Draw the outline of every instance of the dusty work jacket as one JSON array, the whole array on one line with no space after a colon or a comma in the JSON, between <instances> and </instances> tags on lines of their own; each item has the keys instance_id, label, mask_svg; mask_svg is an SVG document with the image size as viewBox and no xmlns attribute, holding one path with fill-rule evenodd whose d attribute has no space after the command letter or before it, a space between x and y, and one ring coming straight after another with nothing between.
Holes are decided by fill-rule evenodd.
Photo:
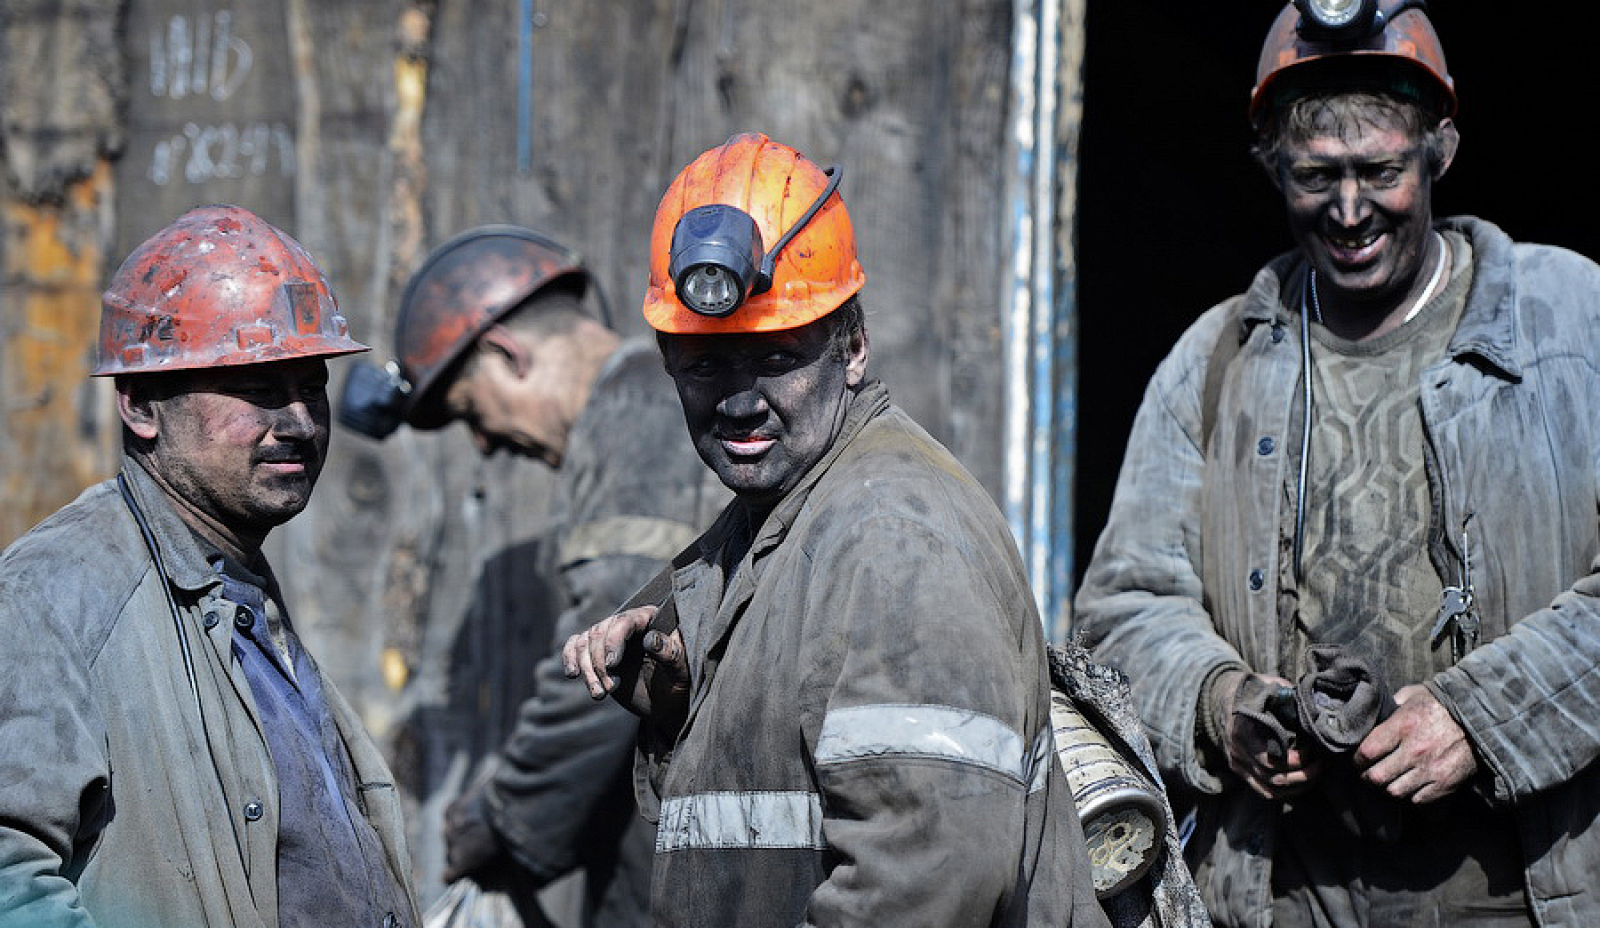
<instances>
[{"instance_id":1,"label":"dusty work jacket","mask_svg":"<svg viewBox=\"0 0 1600 928\"><path fill-rule=\"evenodd\" d=\"M1552 247L1516 244L1489 223L1463 217L1443 223L1470 236L1475 264L1466 307L1444 359L1422 372L1420 388L1434 523L1430 556L1444 583L1460 583L1460 525L1469 511L1472 578L1483 623L1483 645L1426 683L1465 730L1483 773L1473 787L1512 810L1518 826L1532 911L1543 925L1600 925L1600 826L1600 773L1595 762L1600 750L1600 563L1600 268L1578 255ZM1207 673L1226 664L1281 675L1278 588L1282 506L1292 506L1283 454L1300 388L1299 326L1280 293L1305 267L1296 255L1285 255L1259 273L1248 292L1210 310L1185 333L1152 378L1132 430L1110 517L1076 603L1076 620L1099 659L1127 671L1168 786L1201 793L1199 825L1187 852L1208 906L1219 925L1266 926L1271 914L1270 866L1278 806L1257 799L1235 779L1222 780L1197 754L1196 704ZM1199 447L1206 367L1223 326L1238 326L1243 343L1226 371L1208 448Z\"/></svg>"},{"instance_id":2,"label":"dusty work jacket","mask_svg":"<svg viewBox=\"0 0 1600 928\"><path fill-rule=\"evenodd\" d=\"M164 581L114 480L95 485L0 555L0 849L0 926L7 928L277 928L278 782L249 684L232 649L236 604L223 599L221 576L209 566L201 546L140 466L130 460L122 468L158 540L184 629L195 684L192 689ZM386 865L407 896L407 907L370 928L418 925L397 791L386 765L351 708L324 677L322 689L351 761L362 807L386 851Z\"/></svg>"},{"instance_id":3,"label":"dusty work jacket","mask_svg":"<svg viewBox=\"0 0 1600 928\"><path fill-rule=\"evenodd\" d=\"M654 343L628 339L606 360L571 431L558 483L555 517L559 519L558 582L567 606L556 621L553 642L560 643L608 615L700 533L730 496L695 452L684 425L681 406ZM492 825L513 857L539 886L580 867L585 870L585 928L640 928L649 924L649 888L654 829L639 816L633 799L632 762L639 719L611 700L595 702L580 681L565 678L558 653L551 653L535 669L537 692L520 707L516 728L497 753L497 767L485 790Z\"/></svg>"},{"instance_id":4,"label":"dusty work jacket","mask_svg":"<svg viewBox=\"0 0 1600 928\"><path fill-rule=\"evenodd\" d=\"M1105 925L1093 893L1080 827L1051 743L1047 668L1039 619L1006 523L980 485L872 383L855 396L836 444L762 521L728 582L722 565L729 546L750 529L746 509L734 502L673 574L672 585L692 672L691 710L674 751L644 753L642 806L658 820L652 910L661 928L837 926Z\"/></svg>"}]
</instances>

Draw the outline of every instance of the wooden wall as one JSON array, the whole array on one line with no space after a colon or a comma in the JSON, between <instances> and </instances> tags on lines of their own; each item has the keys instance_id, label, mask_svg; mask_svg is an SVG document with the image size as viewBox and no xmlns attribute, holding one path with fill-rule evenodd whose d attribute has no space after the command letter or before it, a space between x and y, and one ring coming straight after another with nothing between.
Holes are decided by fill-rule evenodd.
<instances>
[{"instance_id":1,"label":"wooden wall","mask_svg":"<svg viewBox=\"0 0 1600 928\"><path fill-rule=\"evenodd\" d=\"M955 451L993 492L1000 486L1002 172L1011 20L1010 0L473 0L233 0L75 0L70 5L0 0L0 215L0 545L116 467L117 431L106 384L87 381L101 288L122 255L192 204L229 201L254 209L298 236L327 272L356 336L388 356L397 292L430 247L470 224L507 221L539 227L583 251L603 280L620 329L638 335L650 223L658 197L681 165L734 132L755 128L847 170L843 186L869 280L865 294L876 371L896 398ZM412 798L417 866L430 893L440 862L436 815L469 765L504 734L549 629L551 593L530 579L546 556L548 472L535 462L477 458L462 430L403 432L383 444L339 432L311 509L272 536L269 549L300 630L387 747ZM335 387L348 367L332 363Z\"/></svg>"}]
</instances>

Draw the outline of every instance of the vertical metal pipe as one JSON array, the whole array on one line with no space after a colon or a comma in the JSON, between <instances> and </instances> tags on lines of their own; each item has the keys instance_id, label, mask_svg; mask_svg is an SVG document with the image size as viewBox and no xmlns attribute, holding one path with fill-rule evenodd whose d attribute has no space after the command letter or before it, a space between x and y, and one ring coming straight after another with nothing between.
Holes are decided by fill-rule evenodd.
<instances>
[{"instance_id":1,"label":"vertical metal pipe","mask_svg":"<svg viewBox=\"0 0 1600 928\"><path fill-rule=\"evenodd\" d=\"M519 38L518 51L517 112L517 168L519 172L528 172L531 168L531 143L533 112L533 53L534 5L533 0L519 0L519 8L517 29Z\"/></svg>"},{"instance_id":2,"label":"vertical metal pipe","mask_svg":"<svg viewBox=\"0 0 1600 928\"><path fill-rule=\"evenodd\" d=\"M1071 216L1058 216L1058 206L1070 208L1073 177L1063 136L1077 127L1063 124L1063 57L1076 64L1077 56L1063 53L1076 38L1069 35L1070 17L1063 18L1063 1L1081 6L1084 0L1017 0L1013 9L1011 109L1005 194L1010 269L1001 298L1005 365L1004 508L1023 555L1044 625L1052 638L1064 637L1072 583L1072 505L1076 401L1076 319L1070 269Z\"/></svg>"}]
</instances>

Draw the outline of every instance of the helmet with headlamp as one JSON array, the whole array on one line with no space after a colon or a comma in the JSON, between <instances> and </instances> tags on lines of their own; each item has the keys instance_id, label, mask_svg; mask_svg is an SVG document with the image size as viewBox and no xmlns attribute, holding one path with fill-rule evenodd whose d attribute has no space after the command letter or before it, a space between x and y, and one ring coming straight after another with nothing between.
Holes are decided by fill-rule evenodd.
<instances>
[{"instance_id":1,"label":"helmet with headlamp","mask_svg":"<svg viewBox=\"0 0 1600 928\"><path fill-rule=\"evenodd\" d=\"M1445 117L1455 114L1457 101L1439 38L1428 16L1425 0L1294 0L1282 9L1263 45L1248 113L1257 125L1308 79L1333 66L1349 67L1358 60L1376 65L1392 65L1390 73L1403 76L1392 89L1434 102Z\"/></svg>"},{"instance_id":2,"label":"helmet with headlamp","mask_svg":"<svg viewBox=\"0 0 1600 928\"><path fill-rule=\"evenodd\" d=\"M575 251L532 229L500 224L477 227L458 234L434 249L409 281L400 300L394 340L395 356L383 366L353 365L341 392L338 412L341 423L366 436L383 439L404 423L421 430L437 429L451 421L442 401L455 370L481 335L543 289L560 284L596 291L602 320L609 322L597 282Z\"/></svg>"},{"instance_id":3,"label":"helmet with headlamp","mask_svg":"<svg viewBox=\"0 0 1600 928\"><path fill-rule=\"evenodd\" d=\"M699 156L676 177L658 206L651 238L650 280L642 308L647 322L657 331L674 334L704 334L778 331L798 327L827 315L859 291L866 279L857 259L852 224L841 199L835 195L843 173L841 167L819 168L794 149L756 133L744 133Z\"/></svg>"}]
</instances>

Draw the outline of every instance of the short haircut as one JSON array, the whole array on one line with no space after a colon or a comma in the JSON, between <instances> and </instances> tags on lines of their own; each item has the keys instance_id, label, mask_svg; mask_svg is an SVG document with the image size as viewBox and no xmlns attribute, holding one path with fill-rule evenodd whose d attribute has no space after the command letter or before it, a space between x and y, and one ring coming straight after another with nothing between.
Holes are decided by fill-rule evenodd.
<instances>
[{"instance_id":1,"label":"short haircut","mask_svg":"<svg viewBox=\"0 0 1600 928\"><path fill-rule=\"evenodd\" d=\"M1425 145L1429 171L1436 177L1442 167L1445 148L1439 125L1449 112L1449 101L1432 77L1410 62L1374 56L1351 55L1321 59L1298 66L1278 80L1259 119L1252 153L1268 172L1275 174L1284 145L1294 142L1304 142L1317 135L1335 135L1346 139L1368 128L1393 128L1405 131L1410 138Z\"/></svg>"},{"instance_id":2,"label":"short haircut","mask_svg":"<svg viewBox=\"0 0 1600 928\"><path fill-rule=\"evenodd\" d=\"M594 319L594 315L584 305L584 285L579 280L558 280L539 289L501 316L495 323L517 334L537 339L568 336L586 319ZM475 371L482 348L481 336L463 355L458 368L450 372L443 378L446 383Z\"/></svg>"},{"instance_id":3,"label":"short haircut","mask_svg":"<svg viewBox=\"0 0 1600 928\"><path fill-rule=\"evenodd\" d=\"M865 313L858 294L851 296L847 301L824 317L828 325L829 350L833 352L836 359L843 360L847 359L854 343L866 337Z\"/></svg>"}]
</instances>

